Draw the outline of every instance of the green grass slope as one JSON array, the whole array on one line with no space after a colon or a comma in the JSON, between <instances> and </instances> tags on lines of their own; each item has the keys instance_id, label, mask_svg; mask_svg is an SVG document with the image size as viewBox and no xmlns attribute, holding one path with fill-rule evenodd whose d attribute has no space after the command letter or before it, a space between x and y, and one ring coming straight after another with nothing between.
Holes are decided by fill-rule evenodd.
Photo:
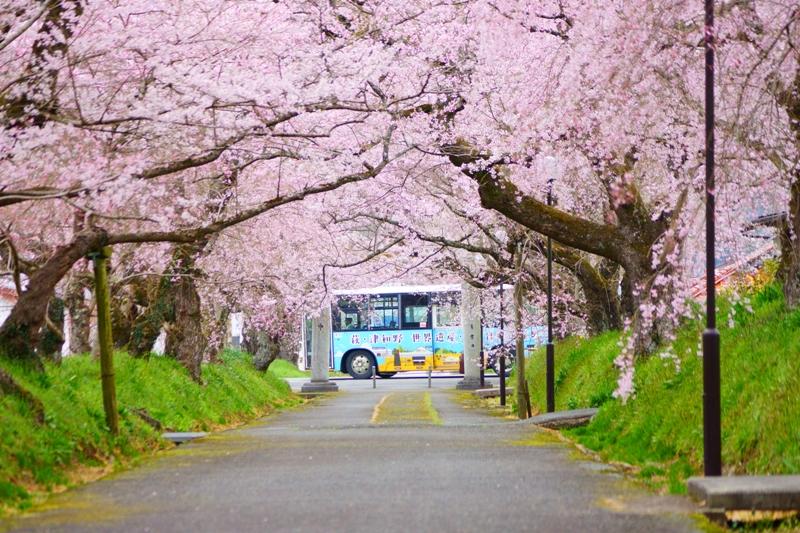
<instances>
[{"instance_id":1,"label":"green grass slope","mask_svg":"<svg viewBox=\"0 0 800 533\"><path fill-rule=\"evenodd\" d=\"M44 374L35 373L0 359L0 366L44 404L45 418L43 425L36 423L27 403L15 395L0 395L0 511L26 507L32 503L32 493L55 490L89 479L143 453L166 446L159 438L159 433L144 422L135 411L143 409L167 428L178 431L207 430L242 422L264 414L273 409L298 403L285 381L270 373L259 373L253 369L250 356L241 352L227 351L222 354L222 363L203 365L204 386L192 381L183 367L170 358L153 357L148 361L129 357L121 352L115 356L117 394L120 417L120 435L113 439L106 430L99 377L99 362L87 356L67 357L60 366L48 365Z\"/></svg>"},{"instance_id":2,"label":"green grass slope","mask_svg":"<svg viewBox=\"0 0 800 533\"><path fill-rule=\"evenodd\" d=\"M311 372L299 370L292 362L282 359L277 359L271 363L268 369L268 372L273 374L278 377L283 378L305 377L310 375Z\"/></svg>"},{"instance_id":3,"label":"green grass slope","mask_svg":"<svg viewBox=\"0 0 800 533\"><path fill-rule=\"evenodd\" d=\"M567 432L570 436L607 459L630 463L641 467L640 475L657 486L679 493L685 491L685 478L702 472L702 359L698 354L703 322L695 319L683 325L669 351L673 356L664 357L665 349L637 363L635 377L636 396L624 404L611 396L616 386L617 372L612 363L619 352L620 334L613 331L590 339L569 338L556 345L556 409L600 406L600 413L590 425ZM752 313L741 303L733 305L723 299L719 315L722 344L721 362L723 462L726 473L800 473L800 310L787 311L779 286L771 284L749 294ZM526 370L533 405L544 411L544 352L540 350L535 353Z\"/></svg>"}]
</instances>

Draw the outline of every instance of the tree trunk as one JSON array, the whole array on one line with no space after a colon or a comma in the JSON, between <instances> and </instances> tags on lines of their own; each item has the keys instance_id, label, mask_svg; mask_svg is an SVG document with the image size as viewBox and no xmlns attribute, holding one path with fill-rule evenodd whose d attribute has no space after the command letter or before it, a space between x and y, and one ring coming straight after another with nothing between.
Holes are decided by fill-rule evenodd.
<instances>
[{"instance_id":1,"label":"tree trunk","mask_svg":"<svg viewBox=\"0 0 800 533\"><path fill-rule=\"evenodd\" d=\"M283 359L290 362L295 366L299 366L299 362L300 354L295 343L293 342L288 342L290 338L284 337L279 340L279 350L278 359Z\"/></svg>"},{"instance_id":2,"label":"tree trunk","mask_svg":"<svg viewBox=\"0 0 800 533\"><path fill-rule=\"evenodd\" d=\"M267 331L246 327L242 346L243 350L251 354L253 358L253 364L256 370L265 372L272 363L279 358L281 351L281 336L274 334L270 335Z\"/></svg>"},{"instance_id":3,"label":"tree trunk","mask_svg":"<svg viewBox=\"0 0 800 533\"><path fill-rule=\"evenodd\" d=\"M277 359L278 359L281 351L280 338L275 335L265 335L267 341L263 344L263 348L254 358L254 366L259 371L266 372L271 364Z\"/></svg>"},{"instance_id":4,"label":"tree trunk","mask_svg":"<svg viewBox=\"0 0 800 533\"><path fill-rule=\"evenodd\" d=\"M91 279L81 270L73 270L66 285L65 296L65 308L70 317L69 326L69 344L68 349L71 354L82 354L91 352L90 335L91 307L85 296L85 290L90 287Z\"/></svg>"},{"instance_id":5,"label":"tree trunk","mask_svg":"<svg viewBox=\"0 0 800 533\"><path fill-rule=\"evenodd\" d=\"M616 223L598 223L558 209L522 192L507 176L510 171L507 165L499 160L492 163L490 155L475 148L466 142L460 141L455 144L441 147L452 163L478 184L478 190L483 207L493 209L514 221L538 233L552 238L560 244L606 258L623 267L633 298L631 305L634 311L634 349L636 354L644 354L653 349L660 338L655 324L643 313L644 303L658 305L648 290L658 272L653 268L650 252L655 242L663 236L673 222L677 220L685 199L685 192L671 215L652 218L634 183L626 183L624 194L611 204ZM606 173L619 177L631 171L636 160L631 154L625 154L622 164L604 163ZM487 166L475 171L475 164Z\"/></svg>"},{"instance_id":6,"label":"tree trunk","mask_svg":"<svg viewBox=\"0 0 800 533\"><path fill-rule=\"evenodd\" d=\"M129 344L132 332L134 322L137 317L136 306L134 291L130 286L126 285L121 287L116 287L113 292L111 313L112 315L112 335L113 343L116 348L123 348Z\"/></svg>"},{"instance_id":7,"label":"tree trunk","mask_svg":"<svg viewBox=\"0 0 800 533\"><path fill-rule=\"evenodd\" d=\"M57 248L53 254L43 266L30 275L27 289L23 291L7 319L0 328L0 353L6 357L31 363L41 369L41 363L34 349L39 340L41 330L45 322L45 315L48 304L58 283L76 262L93 250L105 245L107 238L106 232L99 229L88 229L77 234L70 243Z\"/></svg>"},{"instance_id":8,"label":"tree trunk","mask_svg":"<svg viewBox=\"0 0 800 533\"><path fill-rule=\"evenodd\" d=\"M618 296L612 292L614 288L604 284L592 285L581 283L585 299L586 317L586 324L589 335L596 335L611 330L620 330L622 327Z\"/></svg>"},{"instance_id":9,"label":"tree trunk","mask_svg":"<svg viewBox=\"0 0 800 533\"><path fill-rule=\"evenodd\" d=\"M553 248L553 257L554 261L574 274L580 285L585 299L584 304L586 325L589 334L594 335L610 330L617 330L622 329L622 321L620 301L615 280L615 272L619 267L614 264L615 268L595 268L586 257L569 248L556 244Z\"/></svg>"},{"instance_id":10,"label":"tree trunk","mask_svg":"<svg viewBox=\"0 0 800 533\"><path fill-rule=\"evenodd\" d=\"M214 316L209 322L207 326L208 332L206 336L208 340L204 357L204 361L215 363L219 361L219 355L227 346L227 342L229 335L229 325L230 311L227 306L220 306L214 311Z\"/></svg>"},{"instance_id":11,"label":"tree trunk","mask_svg":"<svg viewBox=\"0 0 800 533\"><path fill-rule=\"evenodd\" d=\"M651 353L661 342L663 331L658 320L653 320L651 316L644 314L650 312L651 307L664 300L663 290L659 290L656 295L652 295L650 290L656 274L650 269L649 261L645 258L645 264L627 269L626 273L633 288L633 299L632 303L633 311L631 326L632 342L631 346L635 355L642 355ZM645 302L651 305L645 307Z\"/></svg>"},{"instance_id":12,"label":"tree trunk","mask_svg":"<svg viewBox=\"0 0 800 533\"><path fill-rule=\"evenodd\" d=\"M194 279L190 276L182 276L171 287L174 321L167 325L167 334L165 348L165 353L178 361L185 366L194 380L201 382L201 363L206 347L206 339L203 333L201 306L200 298L195 285Z\"/></svg>"},{"instance_id":13,"label":"tree trunk","mask_svg":"<svg viewBox=\"0 0 800 533\"><path fill-rule=\"evenodd\" d=\"M139 358L148 357L158 337L163 326L167 321L172 319L173 310L170 290L170 281L168 277L162 276L146 291L148 295L148 305L132 322L127 349L131 356Z\"/></svg>"},{"instance_id":14,"label":"tree trunk","mask_svg":"<svg viewBox=\"0 0 800 533\"><path fill-rule=\"evenodd\" d=\"M626 318L632 318L635 312L635 306L634 285L626 269L623 274L620 286L621 292L620 305L622 316Z\"/></svg>"},{"instance_id":15,"label":"tree trunk","mask_svg":"<svg viewBox=\"0 0 800 533\"><path fill-rule=\"evenodd\" d=\"M61 353L64 342L64 301L57 297L53 297L49 302L46 314L46 323L40 338L36 349L38 354L48 359L57 364L61 364Z\"/></svg>"},{"instance_id":16,"label":"tree trunk","mask_svg":"<svg viewBox=\"0 0 800 533\"><path fill-rule=\"evenodd\" d=\"M795 174L791 189L791 196L788 215L780 228L781 259L779 273L779 278L782 282L785 299L787 307L792 308L800 306L800 169Z\"/></svg>"},{"instance_id":17,"label":"tree trunk","mask_svg":"<svg viewBox=\"0 0 800 533\"><path fill-rule=\"evenodd\" d=\"M787 307L793 308L800 305L800 168L795 167L790 176L790 201L786 219L780 230L781 260L779 275L782 282ZM779 101L785 109L789 118L790 130L795 134L795 146L800 149L800 66L799 64L791 88L781 93Z\"/></svg>"},{"instance_id":18,"label":"tree trunk","mask_svg":"<svg viewBox=\"0 0 800 533\"><path fill-rule=\"evenodd\" d=\"M174 245L171 262L159 281L147 309L134 320L128 349L130 353L137 357L146 356L150 351L163 326L167 332L167 340L165 348L165 355L173 357L185 366L195 380L200 381L200 367L206 348L206 338L203 331L201 305L194 278L198 273L193 264L205 245L205 241L195 243Z\"/></svg>"}]
</instances>

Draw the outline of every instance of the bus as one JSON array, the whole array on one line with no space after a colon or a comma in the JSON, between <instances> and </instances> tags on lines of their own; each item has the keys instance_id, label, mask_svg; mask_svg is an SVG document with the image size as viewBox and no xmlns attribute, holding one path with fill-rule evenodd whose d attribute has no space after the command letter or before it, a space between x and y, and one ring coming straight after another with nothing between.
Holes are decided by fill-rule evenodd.
<instances>
[{"instance_id":1,"label":"bus","mask_svg":"<svg viewBox=\"0 0 800 533\"><path fill-rule=\"evenodd\" d=\"M352 291L334 291L331 309L331 368L349 374L356 379L371 378L374 365L378 376L388 378L400 372L421 371L458 372L463 370L464 342L460 311L461 289L460 285L427 285L423 286L382 287ZM484 366L497 370L498 362L492 355L502 341L499 326L482 327ZM543 328L528 328L525 332L526 352L542 342ZM509 363L514 356L510 352Z\"/></svg>"}]
</instances>

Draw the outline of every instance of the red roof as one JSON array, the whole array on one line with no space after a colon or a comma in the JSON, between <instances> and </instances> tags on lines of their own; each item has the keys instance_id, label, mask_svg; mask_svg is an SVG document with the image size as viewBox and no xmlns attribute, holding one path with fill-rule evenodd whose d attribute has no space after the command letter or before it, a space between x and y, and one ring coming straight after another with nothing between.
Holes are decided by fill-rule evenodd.
<instances>
[{"instance_id":1,"label":"red roof","mask_svg":"<svg viewBox=\"0 0 800 533\"><path fill-rule=\"evenodd\" d=\"M0 286L0 300L3 300L11 302L17 302L17 294L15 289L7 287Z\"/></svg>"},{"instance_id":2,"label":"red roof","mask_svg":"<svg viewBox=\"0 0 800 533\"><path fill-rule=\"evenodd\" d=\"M720 288L725 286L729 280L737 274L747 271L749 267L763 257L773 253L775 248L773 243L770 243L741 260L716 269L715 274L715 287ZM706 295L706 277L704 276L695 280L691 288L693 298L698 299L704 299Z\"/></svg>"}]
</instances>

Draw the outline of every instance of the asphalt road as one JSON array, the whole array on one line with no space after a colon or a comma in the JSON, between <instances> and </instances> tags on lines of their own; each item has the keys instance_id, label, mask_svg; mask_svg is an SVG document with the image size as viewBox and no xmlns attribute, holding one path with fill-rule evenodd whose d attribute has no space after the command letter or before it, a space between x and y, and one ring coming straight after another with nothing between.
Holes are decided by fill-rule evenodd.
<instances>
[{"instance_id":1,"label":"asphalt road","mask_svg":"<svg viewBox=\"0 0 800 533\"><path fill-rule=\"evenodd\" d=\"M438 379L429 391L426 380L378 380L376 391L369 382L340 381L343 392L237 430L228 431L173 449L137 468L52 498L43 510L10 523L11 531L316 531L323 532L502 531L694 531L694 523L689 514L696 511L686 499L653 495L635 487L605 466L576 457L570 449L547 438L527 424L496 418L477 410L464 408L453 390L456 380Z\"/></svg>"}]
</instances>

